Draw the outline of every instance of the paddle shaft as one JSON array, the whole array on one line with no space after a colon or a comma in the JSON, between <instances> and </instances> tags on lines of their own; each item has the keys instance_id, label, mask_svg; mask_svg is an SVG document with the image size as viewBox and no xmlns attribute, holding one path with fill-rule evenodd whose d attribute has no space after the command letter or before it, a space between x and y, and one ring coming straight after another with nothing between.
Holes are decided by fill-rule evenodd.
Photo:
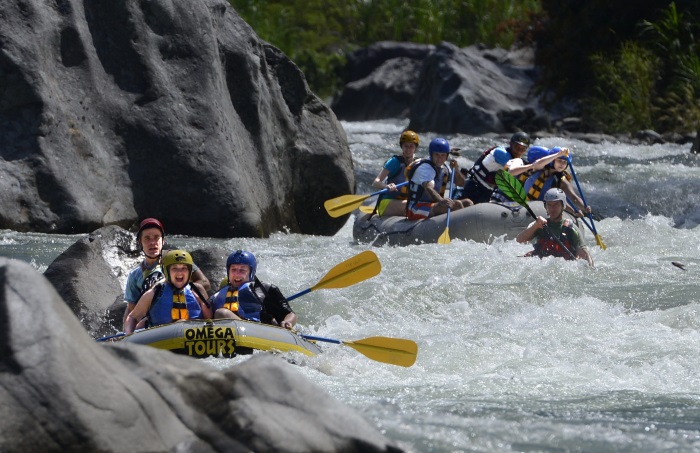
<instances>
[{"instance_id":1,"label":"paddle shaft","mask_svg":"<svg viewBox=\"0 0 700 453\"><path fill-rule=\"evenodd\" d=\"M411 340L383 337L371 337L353 341L346 341L328 338L299 334L304 340L327 342L335 344L340 344L354 349L370 359L380 362L390 364L407 367L411 366L416 362L418 348L417 344Z\"/></svg>"},{"instance_id":2,"label":"paddle shaft","mask_svg":"<svg viewBox=\"0 0 700 453\"><path fill-rule=\"evenodd\" d=\"M448 207L446 218L446 224L445 229L438 239L438 243L443 244L448 244L452 241L449 236L449 229L450 219L451 207ZM453 196L454 182L454 176L455 172L454 167L451 171L450 189L449 196L451 201Z\"/></svg>"},{"instance_id":3,"label":"paddle shaft","mask_svg":"<svg viewBox=\"0 0 700 453\"><path fill-rule=\"evenodd\" d=\"M588 207L586 200L575 171L571 161L571 158L567 156L568 163L571 170L572 175L584 205L584 207ZM594 223L592 215L590 213L586 213L590 220L591 224L591 229L594 235L598 235Z\"/></svg>"}]
</instances>

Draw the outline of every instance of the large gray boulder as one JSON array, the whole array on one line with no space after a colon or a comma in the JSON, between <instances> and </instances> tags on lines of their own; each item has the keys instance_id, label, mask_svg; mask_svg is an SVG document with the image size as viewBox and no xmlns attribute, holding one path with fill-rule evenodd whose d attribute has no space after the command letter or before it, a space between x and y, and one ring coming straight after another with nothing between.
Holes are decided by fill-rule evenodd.
<instances>
[{"instance_id":1,"label":"large gray boulder","mask_svg":"<svg viewBox=\"0 0 700 453\"><path fill-rule=\"evenodd\" d=\"M354 191L353 164L344 131L332 112L309 89L302 73L284 54L258 37L225 0L104 0L78 1L7 0L0 5L0 70L2 87L0 101L0 228L65 233L87 232L112 223L127 228L141 218L153 216L163 221L172 233L224 237L247 236L264 237L278 230L324 235L334 234L347 220L329 218L323 208L324 200Z\"/></svg>"},{"instance_id":2,"label":"large gray boulder","mask_svg":"<svg viewBox=\"0 0 700 453\"><path fill-rule=\"evenodd\" d=\"M193 451L210 452L267 451L386 452L399 450L354 411L336 400L294 370L294 366L281 359L264 354L222 371L190 358L140 345L96 343L87 333L51 284L26 263L0 258L0 352L0 451L14 452L27 451L57 452L74 451L144 452L165 451Z\"/></svg>"},{"instance_id":3,"label":"large gray boulder","mask_svg":"<svg viewBox=\"0 0 700 453\"><path fill-rule=\"evenodd\" d=\"M415 94L418 88L420 70L425 59L434 50L436 46L388 41L381 41L352 53L347 56L345 85L341 93L333 99L331 107L340 120L361 121L372 119L395 118L408 118Z\"/></svg>"},{"instance_id":4,"label":"large gray boulder","mask_svg":"<svg viewBox=\"0 0 700 453\"><path fill-rule=\"evenodd\" d=\"M526 60L512 60L509 53L501 50L486 50L476 47L459 48L449 43L443 43L424 61L410 119L409 129L420 131L428 130L440 133L460 133L478 135L492 132L499 133L521 130L538 130L547 125L548 120L545 111L539 107L539 97L534 94L534 64L528 65Z\"/></svg>"},{"instance_id":5,"label":"large gray boulder","mask_svg":"<svg viewBox=\"0 0 700 453\"><path fill-rule=\"evenodd\" d=\"M438 46L420 46L403 43L381 42L349 55L347 71L348 75L344 88L331 105L339 118L350 120L367 120L398 117L410 119L408 129L449 134L460 133L476 135L491 133L505 133L520 130L534 131L545 130L550 127L549 114L542 104L542 96L535 91L535 76L534 55L532 49L490 49L477 46L459 48L449 43L442 43ZM561 116L567 112L555 112Z\"/></svg>"}]
</instances>

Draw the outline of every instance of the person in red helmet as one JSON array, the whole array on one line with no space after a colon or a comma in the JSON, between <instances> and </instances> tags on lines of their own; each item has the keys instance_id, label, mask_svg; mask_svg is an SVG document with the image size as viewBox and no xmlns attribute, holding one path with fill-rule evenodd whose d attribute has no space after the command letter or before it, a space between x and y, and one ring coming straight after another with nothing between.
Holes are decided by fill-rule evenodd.
<instances>
[{"instance_id":1,"label":"person in red helmet","mask_svg":"<svg viewBox=\"0 0 700 453\"><path fill-rule=\"evenodd\" d=\"M129 272L124 293L124 300L127 304L123 318L123 326L128 315L134 309L142 294L151 288L157 283L164 281L164 276L161 264L161 256L163 252L164 240L164 225L156 218L146 218L140 223L138 232L136 236L138 249L144 254L144 258L140 264ZM210 284L207 278L197 266L193 264L192 282L199 284L204 292L209 291Z\"/></svg>"}]
</instances>

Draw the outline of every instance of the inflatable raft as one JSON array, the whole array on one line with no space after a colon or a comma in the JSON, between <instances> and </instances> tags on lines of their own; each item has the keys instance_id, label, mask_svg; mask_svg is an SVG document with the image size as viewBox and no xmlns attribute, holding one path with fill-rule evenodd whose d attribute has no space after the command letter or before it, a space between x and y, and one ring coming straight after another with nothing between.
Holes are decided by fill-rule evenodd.
<instances>
[{"instance_id":1,"label":"inflatable raft","mask_svg":"<svg viewBox=\"0 0 700 453\"><path fill-rule=\"evenodd\" d=\"M230 358L238 355L251 354L255 350L282 352L296 351L306 355L317 355L322 351L315 343L306 340L290 330L261 323L229 319L217 319L213 320L190 320L154 327L116 338L112 340L145 345L199 358L213 356Z\"/></svg>"},{"instance_id":2,"label":"inflatable raft","mask_svg":"<svg viewBox=\"0 0 700 453\"><path fill-rule=\"evenodd\" d=\"M449 237L453 240L457 239L488 243L499 237L505 236L506 239L513 239L534 220L521 205L516 204L482 203L450 213ZM440 236L445 230L447 215L445 214L426 219L410 221L402 217L382 217L359 213L353 227L353 238L359 243L370 243L377 246L386 245L402 246L420 243L437 243ZM536 215L546 216L544 205L540 200L528 203ZM575 218L566 213L564 218L570 218L575 222L581 235L585 237L581 223Z\"/></svg>"}]
</instances>

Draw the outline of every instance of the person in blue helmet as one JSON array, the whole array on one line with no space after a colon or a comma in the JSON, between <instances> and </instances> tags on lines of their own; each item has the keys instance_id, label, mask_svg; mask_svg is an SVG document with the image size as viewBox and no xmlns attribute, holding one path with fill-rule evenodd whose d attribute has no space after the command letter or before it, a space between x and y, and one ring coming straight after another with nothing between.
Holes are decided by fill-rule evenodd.
<instances>
[{"instance_id":1,"label":"person in blue helmet","mask_svg":"<svg viewBox=\"0 0 700 453\"><path fill-rule=\"evenodd\" d=\"M484 152L476 161L467 174L460 200L470 200L474 204L485 203L491 201L492 192L496 189L495 174L502 169L514 176L518 176L525 173L543 168L549 161L525 164L522 157L530 145L531 141L529 135L524 132L517 132L510 138L510 147L494 147ZM551 156L551 160L556 158Z\"/></svg>"},{"instance_id":2,"label":"person in blue helmet","mask_svg":"<svg viewBox=\"0 0 700 453\"><path fill-rule=\"evenodd\" d=\"M227 273L227 284L210 298L215 318L244 319L279 326L291 330L297 322L297 317L284 296L277 286L261 282L256 276L257 266L257 260L251 252L238 250L229 255L226 265Z\"/></svg>"},{"instance_id":3,"label":"person in blue helmet","mask_svg":"<svg viewBox=\"0 0 700 453\"><path fill-rule=\"evenodd\" d=\"M429 145L429 158L415 160L407 167L408 195L406 210L406 217L410 220L422 219L446 213L450 209L455 211L472 204L468 201L464 202L445 197L445 190L450 179L451 169L446 163L450 149L448 141L443 138L434 138ZM456 184L462 176L457 176L459 171L455 170Z\"/></svg>"},{"instance_id":4,"label":"person in blue helmet","mask_svg":"<svg viewBox=\"0 0 700 453\"><path fill-rule=\"evenodd\" d=\"M382 169L372 183L372 187L379 189L388 189L389 192L381 195L377 201L376 207L376 211L379 216L404 216L406 208L407 189L403 187L396 188L397 185L406 181L406 168L415 158L415 153L419 145L420 141L418 134L410 130L404 130L400 136L399 143L402 151L402 155L395 155L389 158L384 164Z\"/></svg>"},{"instance_id":5,"label":"person in blue helmet","mask_svg":"<svg viewBox=\"0 0 700 453\"><path fill-rule=\"evenodd\" d=\"M212 315L211 307L201 286L191 282L193 263L191 255L183 250L170 250L163 255L162 264L165 281L158 283L142 295L134 308L127 316L124 328L124 332L128 334L133 332L140 321L146 318L150 327L171 323L179 320L196 319L210 319Z\"/></svg>"},{"instance_id":6,"label":"person in blue helmet","mask_svg":"<svg viewBox=\"0 0 700 453\"><path fill-rule=\"evenodd\" d=\"M161 264L161 256L163 252L165 237L163 224L157 218L146 218L140 222L139 229L136 235L137 247L144 254L144 258L140 264L129 271L123 297L126 306L122 322L125 327L127 315L132 311L143 294L155 285L165 279ZM210 291L210 282L200 269L193 263L191 281L200 284L205 291Z\"/></svg>"},{"instance_id":7,"label":"person in blue helmet","mask_svg":"<svg viewBox=\"0 0 700 453\"><path fill-rule=\"evenodd\" d=\"M558 147L554 147L551 149L539 146L533 146L528 151L528 158L529 162L536 162L554 155L558 155L563 149L568 153L565 155L560 155L548 164L542 169L535 172L525 181L524 188L527 194L529 200L543 200L546 193L550 188L561 188L576 208L576 212L567 205L566 210L579 217L583 217L587 213L592 213L591 207L585 205L570 182L572 178L567 171L568 163L571 156L571 151L566 148Z\"/></svg>"},{"instance_id":8,"label":"person in blue helmet","mask_svg":"<svg viewBox=\"0 0 700 453\"><path fill-rule=\"evenodd\" d=\"M519 244L535 240L534 249L524 256L536 256L542 258L548 256L562 257L568 260L585 259L592 268L594 265L593 260L579 232L570 219L564 219L563 214L566 203L566 195L561 189L551 188L545 193L544 200L548 218L539 216L524 230L517 235L516 240Z\"/></svg>"}]
</instances>

